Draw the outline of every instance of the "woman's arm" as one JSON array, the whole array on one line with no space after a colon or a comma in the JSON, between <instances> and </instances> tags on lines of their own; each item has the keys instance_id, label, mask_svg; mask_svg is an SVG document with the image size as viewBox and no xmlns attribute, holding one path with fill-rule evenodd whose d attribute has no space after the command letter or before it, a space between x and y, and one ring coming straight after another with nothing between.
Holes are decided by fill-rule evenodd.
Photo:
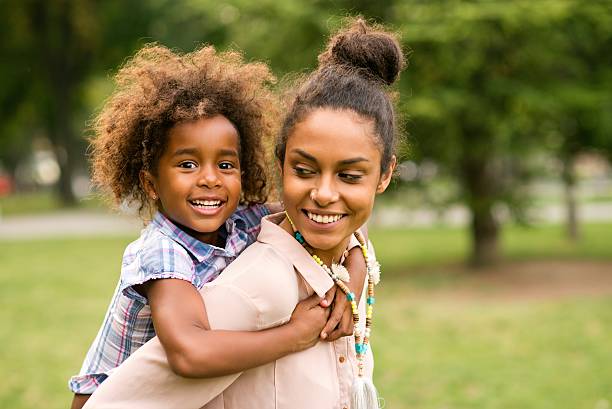
<instances>
[{"instance_id":1,"label":"woman's arm","mask_svg":"<svg viewBox=\"0 0 612 409\"><path fill-rule=\"evenodd\" d=\"M273 361L291 353L303 350L315 344L329 314L328 309L320 306L321 299L315 295L303 301L296 306L289 323L281 326L260 331L236 331L210 330L204 303L201 296L192 284L186 281L177 279L160 279L151 281L139 288L148 298L152 313L156 333L167 355L170 367L177 374L184 377L193 378L215 377L240 372Z\"/></svg>"}]
</instances>

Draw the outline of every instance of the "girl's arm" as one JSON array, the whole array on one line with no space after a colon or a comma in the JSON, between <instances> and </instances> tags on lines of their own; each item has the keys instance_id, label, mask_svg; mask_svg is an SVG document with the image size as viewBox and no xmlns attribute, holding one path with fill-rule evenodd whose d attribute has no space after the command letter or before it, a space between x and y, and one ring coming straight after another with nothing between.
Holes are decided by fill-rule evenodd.
<instances>
[{"instance_id":1,"label":"girl's arm","mask_svg":"<svg viewBox=\"0 0 612 409\"><path fill-rule=\"evenodd\" d=\"M291 353L303 350L315 344L329 314L329 310L320 305L321 300L316 294L297 305L288 323L281 326L260 331L238 331L210 330L204 303L201 296L191 283L178 279L157 279L143 285L138 289L148 298L157 335L167 355L170 367L177 375L192 378L215 377L240 372L273 361Z\"/></svg>"}]
</instances>

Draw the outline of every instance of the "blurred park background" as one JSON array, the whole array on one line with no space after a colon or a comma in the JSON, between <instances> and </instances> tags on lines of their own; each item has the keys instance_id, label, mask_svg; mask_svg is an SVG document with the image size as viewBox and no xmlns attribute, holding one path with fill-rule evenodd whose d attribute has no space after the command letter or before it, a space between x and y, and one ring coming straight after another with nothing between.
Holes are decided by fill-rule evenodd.
<instances>
[{"instance_id":1,"label":"blurred park background","mask_svg":"<svg viewBox=\"0 0 612 409\"><path fill-rule=\"evenodd\" d=\"M117 280L123 246L137 237L141 223L128 213L111 212L90 188L87 159L87 124L112 90L111 78L123 61L143 44L154 41L188 52L203 43L243 50L248 59L267 61L279 77L312 68L327 37L347 15L359 14L400 31L410 62L397 87L404 139L397 181L379 201L369 226L384 270L374 326L376 382L388 408L433 409L566 409L608 409L612 408L612 9L611 0L429 0L328 1L318 0L126 0L122 1L64 0L0 0L0 323L0 408L68 408L71 397L66 385L70 375L76 373L99 326Z\"/></svg>"}]
</instances>

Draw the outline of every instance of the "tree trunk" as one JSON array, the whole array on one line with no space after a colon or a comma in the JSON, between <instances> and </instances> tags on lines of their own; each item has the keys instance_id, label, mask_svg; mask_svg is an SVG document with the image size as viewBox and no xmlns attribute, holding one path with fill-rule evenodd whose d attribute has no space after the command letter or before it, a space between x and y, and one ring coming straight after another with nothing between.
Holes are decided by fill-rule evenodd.
<instances>
[{"instance_id":1,"label":"tree trunk","mask_svg":"<svg viewBox=\"0 0 612 409\"><path fill-rule=\"evenodd\" d=\"M574 157L570 157L563 161L562 179L564 184L564 192L566 208L566 232L567 236L571 241L576 242L578 241L580 236L579 231L577 210L576 189L576 177L574 171Z\"/></svg>"},{"instance_id":2,"label":"tree trunk","mask_svg":"<svg viewBox=\"0 0 612 409\"><path fill-rule=\"evenodd\" d=\"M491 158L486 159L482 157L472 157L462 163L463 182L466 193L467 202L471 215L470 233L471 237L471 247L470 264L478 267L492 264L499 260L499 234L500 228L493 211L496 195L497 183L495 170Z\"/></svg>"},{"instance_id":3,"label":"tree trunk","mask_svg":"<svg viewBox=\"0 0 612 409\"><path fill-rule=\"evenodd\" d=\"M494 216L492 206L488 205L471 207L472 218L471 223L471 229L472 251L470 259L471 264L477 267L494 264L499 258L499 226Z\"/></svg>"}]
</instances>

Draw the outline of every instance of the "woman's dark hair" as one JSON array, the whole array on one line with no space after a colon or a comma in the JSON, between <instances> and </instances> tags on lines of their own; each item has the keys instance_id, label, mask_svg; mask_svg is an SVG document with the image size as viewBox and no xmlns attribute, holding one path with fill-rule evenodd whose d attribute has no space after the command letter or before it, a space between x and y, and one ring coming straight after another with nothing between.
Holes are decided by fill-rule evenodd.
<instances>
[{"instance_id":1,"label":"woman's dark hair","mask_svg":"<svg viewBox=\"0 0 612 409\"><path fill-rule=\"evenodd\" d=\"M94 134L91 143L91 156L94 184L112 196L116 205L125 202L138 204L141 215L146 216L147 211L154 210L154 204L149 198L140 182L139 175L142 170L156 173L158 161L166 146L169 131L175 124L220 115L226 117L238 129L242 175L242 190L241 203L264 203L269 193L264 154L267 140L276 132L275 114L278 104L275 96L268 85L276 80L264 63L245 63L239 52L216 52L212 46L206 46L187 54L179 54L161 45L151 44L145 46L122 67L115 76L116 88L93 123Z\"/></svg>"},{"instance_id":2,"label":"woman's dark hair","mask_svg":"<svg viewBox=\"0 0 612 409\"><path fill-rule=\"evenodd\" d=\"M297 123L303 120L313 109L324 108L352 110L360 115L373 121L378 144L381 150L381 172L386 171L395 152L397 141L397 127L393 103L388 87L395 82L405 65L403 53L396 35L375 26L370 25L361 18L352 20L348 27L332 36L326 48L319 56L319 68L307 77L291 98L288 112L283 122L275 151L277 157L283 164L287 140Z\"/></svg>"}]
</instances>

